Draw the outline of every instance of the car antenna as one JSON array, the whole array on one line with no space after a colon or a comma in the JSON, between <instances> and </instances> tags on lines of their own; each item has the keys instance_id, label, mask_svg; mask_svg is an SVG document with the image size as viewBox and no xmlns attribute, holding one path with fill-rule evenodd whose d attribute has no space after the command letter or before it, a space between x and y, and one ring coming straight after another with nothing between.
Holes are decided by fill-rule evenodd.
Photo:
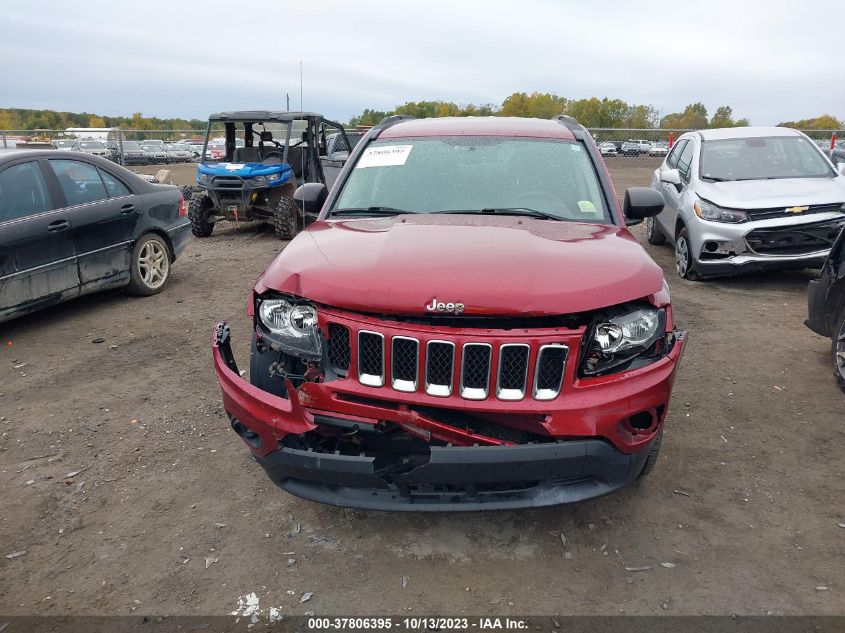
<instances>
[{"instance_id":1,"label":"car antenna","mask_svg":"<svg viewBox=\"0 0 845 633\"><path fill-rule=\"evenodd\" d=\"M300 59L299 66L300 64L300 113L304 112L303 107L303 63Z\"/></svg>"}]
</instances>

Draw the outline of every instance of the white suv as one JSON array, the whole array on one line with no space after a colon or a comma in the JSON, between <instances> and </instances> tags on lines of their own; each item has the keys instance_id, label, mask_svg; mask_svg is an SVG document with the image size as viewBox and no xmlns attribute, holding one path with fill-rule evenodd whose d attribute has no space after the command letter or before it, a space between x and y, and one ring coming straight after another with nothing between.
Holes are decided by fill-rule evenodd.
<instances>
[{"instance_id":1,"label":"white suv","mask_svg":"<svg viewBox=\"0 0 845 633\"><path fill-rule=\"evenodd\" d=\"M706 276L727 275L754 270L790 267L799 268L820 267L845 223L845 163L836 167L814 142L800 132L786 128L747 127L705 130L683 134L659 168L653 173L651 187L660 191L667 202L659 215L647 220L648 243L661 244L667 241L674 245L677 273L688 280Z\"/></svg>"}]
</instances>

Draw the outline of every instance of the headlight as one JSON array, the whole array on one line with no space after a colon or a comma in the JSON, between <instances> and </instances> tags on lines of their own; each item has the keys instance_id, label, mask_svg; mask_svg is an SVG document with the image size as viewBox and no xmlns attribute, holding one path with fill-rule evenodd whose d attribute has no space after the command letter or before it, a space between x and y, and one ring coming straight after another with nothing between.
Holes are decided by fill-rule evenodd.
<instances>
[{"instance_id":1,"label":"headlight","mask_svg":"<svg viewBox=\"0 0 845 633\"><path fill-rule=\"evenodd\" d=\"M207 174L197 173L197 183L200 185L210 185L212 180L212 176Z\"/></svg>"},{"instance_id":2,"label":"headlight","mask_svg":"<svg viewBox=\"0 0 845 633\"><path fill-rule=\"evenodd\" d=\"M585 340L580 373L585 376L596 376L623 370L629 367L638 359L646 360L655 359L658 354L657 345L665 336L665 310L647 306L633 308L621 309L593 323Z\"/></svg>"},{"instance_id":3,"label":"headlight","mask_svg":"<svg viewBox=\"0 0 845 633\"><path fill-rule=\"evenodd\" d=\"M309 304L294 304L285 299L277 298L269 298L261 301L258 307L259 321L266 331L271 342L275 343L281 351L301 358L317 360L321 357L322 350L317 325L317 310Z\"/></svg>"},{"instance_id":4,"label":"headlight","mask_svg":"<svg viewBox=\"0 0 845 633\"><path fill-rule=\"evenodd\" d=\"M745 211L722 208L704 200L694 202L694 211L698 217L705 220L729 223L738 223L747 221L748 217Z\"/></svg>"}]
</instances>

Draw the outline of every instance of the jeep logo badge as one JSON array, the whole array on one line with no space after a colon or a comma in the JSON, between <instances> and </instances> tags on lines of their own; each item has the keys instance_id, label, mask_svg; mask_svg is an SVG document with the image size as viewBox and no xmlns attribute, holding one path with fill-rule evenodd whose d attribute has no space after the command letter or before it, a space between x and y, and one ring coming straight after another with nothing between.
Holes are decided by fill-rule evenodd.
<instances>
[{"instance_id":1,"label":"jeep logo badge","mask_svg":"<svg viewBox=\"0 0 845 633\"><path fill-rule=\"evenodd\" d=\"M425 310L428 312L450 312L458 315L464 312L466 306L462 303L458 303L448 302L449 303L439 302L435 297L429 304L425 305Z\"/></svg>"}]
</instances>

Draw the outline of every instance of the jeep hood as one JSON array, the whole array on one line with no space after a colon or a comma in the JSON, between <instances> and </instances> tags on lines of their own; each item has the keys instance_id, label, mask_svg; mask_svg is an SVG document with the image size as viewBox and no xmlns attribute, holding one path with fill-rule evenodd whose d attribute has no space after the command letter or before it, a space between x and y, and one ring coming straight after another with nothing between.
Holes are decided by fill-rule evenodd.
<instances>
[{"instance_id":1,"label":"jeep hood","mask_svg":"<svg viewBox=\"0 0 845 633\"><path fill-rule=\"evenodd\" d=\"M835 178L798 178L717 182L700 181L696 186L696 192L703 198L719 206L740 209L760 209L806 205L815 205L839 203L845 202L845 177L840 176Z\"/></svg>"},{"instance_id":2,"label":"jeep hood","mask_svg":"<svg viewBox=\"0 0 845 633\"><path fill-rule=\"evenodd\" d=\"M425 315L424 306L433 300L465 303L467 314L498 315L550 315L581 312L641 298L660 292L664 283L662 271L624 227L563 222L511 216L438 215L404 216L346 221L318 221L290 243L255 284L259 295L270 289L303 297L321 304L361 312L406 315Z\"/></svg>"}]
</instances>

